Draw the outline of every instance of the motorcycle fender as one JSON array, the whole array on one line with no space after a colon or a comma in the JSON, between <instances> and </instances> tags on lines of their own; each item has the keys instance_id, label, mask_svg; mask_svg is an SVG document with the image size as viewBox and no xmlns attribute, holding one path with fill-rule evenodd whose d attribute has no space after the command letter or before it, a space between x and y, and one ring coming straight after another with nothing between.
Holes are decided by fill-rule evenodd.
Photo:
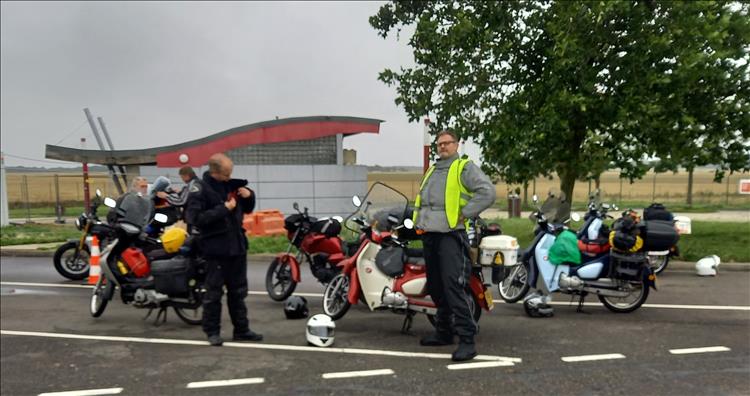
<instances>
[{"instance_id":1,"label":"motorcycle fender","mask_svg":"<svg viewBox=\"0 0 750 396\"><path fill-rule=\"evenodd\" d=\"M470 287L472 294L476 296L478 301L480 305L484 310L489 311L490 309L484 295L485 287L481 282L477 276L471 276L470 281Z\"/></svg>"},{"instance_id":2,"label":"motorcycle fender","mask_svg":"<svg viewBox=\"0 0 750 396\"><path fill-rule=\"evenodd\" d=\"M645 281L648 287L650 287L658 291L656 284L656 276L648 265L644 267L645 277Z\"/></svg>"},{"instance_id":3,"label":"motorcycle fender","mask_svg":"<svg viewBox=\"0 0 750 396\"><path fill-rule=\"evenodd\" d=\"M350 272L350 283L349 287L348 300L351 305L355 305L357 303L360 293L360 286L358 278L357 271L355 270Z\"/></svg>"},{"instance_id":4,"label":"motorcycle fender","mask_svg":"<svg viewBox=\"0 0 750 396\"><path fill-rule=\"evenodd\" d=\"M280 261L289 263L291 271L292 276L292 280L296 283L301 282L300 270L300 266L298 261L297 261L296 257L290 254L281 254L277 257Z\"/></svg>"}]
</instances>

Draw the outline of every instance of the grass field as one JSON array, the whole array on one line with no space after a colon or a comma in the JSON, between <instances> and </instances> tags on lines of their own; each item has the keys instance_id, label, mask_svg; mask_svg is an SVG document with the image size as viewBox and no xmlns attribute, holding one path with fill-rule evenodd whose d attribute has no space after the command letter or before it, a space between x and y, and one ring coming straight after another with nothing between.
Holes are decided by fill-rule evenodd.
<instances>
[{"instance_id":1,"label":"grass field","mask_svg":"<svg viewBox=\"0 0 750 396\"><path fill-rule=\"evenodd\" d=\"M679 244L682 254L681 260L695 261L708 255L715 254L722 258L722 262L750 262L750 224L743 223L710 222L696 221L692 223L692 235L682 235ZM5 246L34 243L61 242L71 238L78 238L81 234L71 225L62 225L46 224L44 225L23 225L9 226L0 228L0 245ZM517 238L522 249L527 247L533 238L533 229L534 225L530 220L521 218L493 220L501 225L503 233ZM285 251L288 245L288 241L284 235L274 237L255 237L250 239L248 252L252 254L259 253L280 253ZM573 229L583 223L573 223Z\"/></svg>"}]
</instances>

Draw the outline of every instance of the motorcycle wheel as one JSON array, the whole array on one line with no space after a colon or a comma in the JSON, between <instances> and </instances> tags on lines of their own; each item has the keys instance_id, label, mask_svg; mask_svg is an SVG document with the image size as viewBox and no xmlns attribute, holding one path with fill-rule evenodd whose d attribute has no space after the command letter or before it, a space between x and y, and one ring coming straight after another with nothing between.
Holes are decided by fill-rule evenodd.
<instances>
[{"instance_id":1,"label":"motorcycle wheel","mask_svg":"<svg viewBox=\"0 0 750 396\"><path fill-rule=\"evenodd\" d=\"M82 280L88 277L89 273L89 259L90 255L88 250L88 246L84 245L83 250L78 251L78 242L71 241L60 246L56 251L53 258L54 267L60 275L71 280Z\"/></svg>"},{"instance_id":2,"label":"motorcycle wheel","mask_svg":"<svg viewBox=\"0 0 750 396\"><path fill-rule=\"evenodd\" d=\"M334 277L324 290L323 301L323 308L325 313L333 320L337 320L344 316L352 304L348 301L349 283L349 278L345 274L341 273Z\"/></svg>"},{"instance_id":3,"label":"motorcycle wheel","mask_svg":"<svg viewBox=\"0 0 750 396\"><path fill-rule=\"evenodd\" d=\"M649 264L651 268L655 274L659 274L664 271L667 267L669 262L669 254L665 255L648 255Z\"/></svg>"},{"instance_id":4,"label":"motorcycle wheel","mask_svg":"<svg viewBox=\"0 0 750 396\"><path fill-rule=\"evenodd\" d=\"M292 279L291 268L288 262L280 260L279 258L274 258L267 271L265 283L266 289L270 298L275 301L284 301L293 293L296 287L296 282Z\"/></svg>"},{"instance_id":5,"label":"motorcycle wheel","mask_svg":"<svg viewBox=\"0 0 750 396\"><path fill-rule=\"evenodd\" d=\"M472 316L475 322L478 322L482 314L482 309L478 301L476 296L472 295L471 302L471 310ZM436 315L426 314L428 320L432 326L436 328Z\"/></svg>"},{"instance_id":6,"label":"motorcycle wheel","mask_svg":"<svg viewBox=\"0 0 750 396\"><path fill-rule=\"evenodd\" d=\"M190 308L174 307L175 312L180 319L187 324L192 325L201 325L202 323L203 309L202 302L197 308L191 309Z\"/></svg>"},{"instance_id":7,"label":"motorcycle wheel","mask_svg":"<svg viewBox=\"0 0 750 396\"><path fill-rule=\"evenodd\" d=\"M501 297L506 303L514 303L522 299L528 292L530 287L528 283L528 271L526 265L520 264L509 269L505 268L503 270L508 272L504 278L503 281L498 284L498 290Z\"/></svg>"},{"instance_id":8,"label":"motorcycle wheel","mask_svg":"<svg viewBox=\"0 0 750 396\"><path fill-rule=\"evenodd\" d=\"M597 296L603 305L613 312L618 313L627 313L632 312L639 308L647 300L649 293L649 286L646 284L648 275L645 270L641 281L617 281L632 288L631 293L626 297L616 297L601 295Z\"/></svg>"},{"instance_id":9,"label":"motorcycle wheel","mask_svg":"<svg viewBox=\"0 0 750 396\"><path fill-rule=\"evenodd\" d=\"M101 275L99 279L94 287L90 303L90 312L93 317L99 317L104 311L109 301L113 296L115 287L113 283L107 281L105 276Z\"/></svg>"}]
</instances>

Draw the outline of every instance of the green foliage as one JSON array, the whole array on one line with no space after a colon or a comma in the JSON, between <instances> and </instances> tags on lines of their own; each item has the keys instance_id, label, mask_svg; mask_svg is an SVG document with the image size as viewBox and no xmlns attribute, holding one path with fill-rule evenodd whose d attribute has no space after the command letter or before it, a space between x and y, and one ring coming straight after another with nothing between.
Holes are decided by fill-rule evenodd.
<instances>
[{"instance_id":1,"label":"green foliage","mask_svg":"<svg viewBox=\"0 0 750 396\"><path fill-rule=\"evenodd\" d=\"M26 224L21 225L11 225L0 228L0 246L57 242L63 242L69 239L76 239L81 236L81 232L76 229L74 225Z\"/></svg>"},{"instance_id":2,"label":"green foliage","mask_svg":"<svg viewBox=\"0 0 750 396\"><path fill-rule=\"evenodd\" d=\"M397 89L396 103L403 107L412 122L430 114L434 131L450 127L463 138L474 138L482 147L486 172L516 184L555 171L561 178L561 190L571 197L575 180L594 177L608 167L618 167L625 178L641 178L650 167L642 160L659 156L678 165L715 163L723 170L749 169L750 117L748 64L750 48L750 21L747 3L647 1L538 1L490 2L478 1L394 1L383 6L369 21L382 37L412 24L416 29L409 41L417 65L397 71L385 69L378 78Z\"/></svg>"},{"instance_id":3,"label":"green foliage","mask_svg":"<svg viewBox=\"0 0 750 396\"><path fill-rule=\"evenodd\" d=\"M270 236L266 237L254 237L248 238L248 254L267 253L280 253L285 252L289 244L289 240L284 236Z\"/></svg>"}]
</instances>

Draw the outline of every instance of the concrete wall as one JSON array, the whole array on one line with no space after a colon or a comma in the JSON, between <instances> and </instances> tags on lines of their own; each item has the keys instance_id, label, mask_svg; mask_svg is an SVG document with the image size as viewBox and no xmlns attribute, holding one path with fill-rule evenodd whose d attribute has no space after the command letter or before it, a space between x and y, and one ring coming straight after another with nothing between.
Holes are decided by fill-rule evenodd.
<instances>
[{"instance_id":1,"label":"concrete wall","mask_svg":"<svg viewBox=\"0 0 750 396\"><path fill-rule=\"evenodd\" d=\"M362 166L319 165L235 165L232 177L248 179L249 186L257 193L256 210L267 209L277 209L286 215L294 213L293 203L297 202L301 208L308 207L311 214L317 217L349 214L355 210L351 202L351 197L356 194L362 197L367 191L367 168ZM183 185L178 175L178 168L158 168L154 166L140 166L140 174L151 182L158 176L167 176L177 185ZM199 177L208 169L205 166L195 170Z\"/></svg>"}]
</instances>

